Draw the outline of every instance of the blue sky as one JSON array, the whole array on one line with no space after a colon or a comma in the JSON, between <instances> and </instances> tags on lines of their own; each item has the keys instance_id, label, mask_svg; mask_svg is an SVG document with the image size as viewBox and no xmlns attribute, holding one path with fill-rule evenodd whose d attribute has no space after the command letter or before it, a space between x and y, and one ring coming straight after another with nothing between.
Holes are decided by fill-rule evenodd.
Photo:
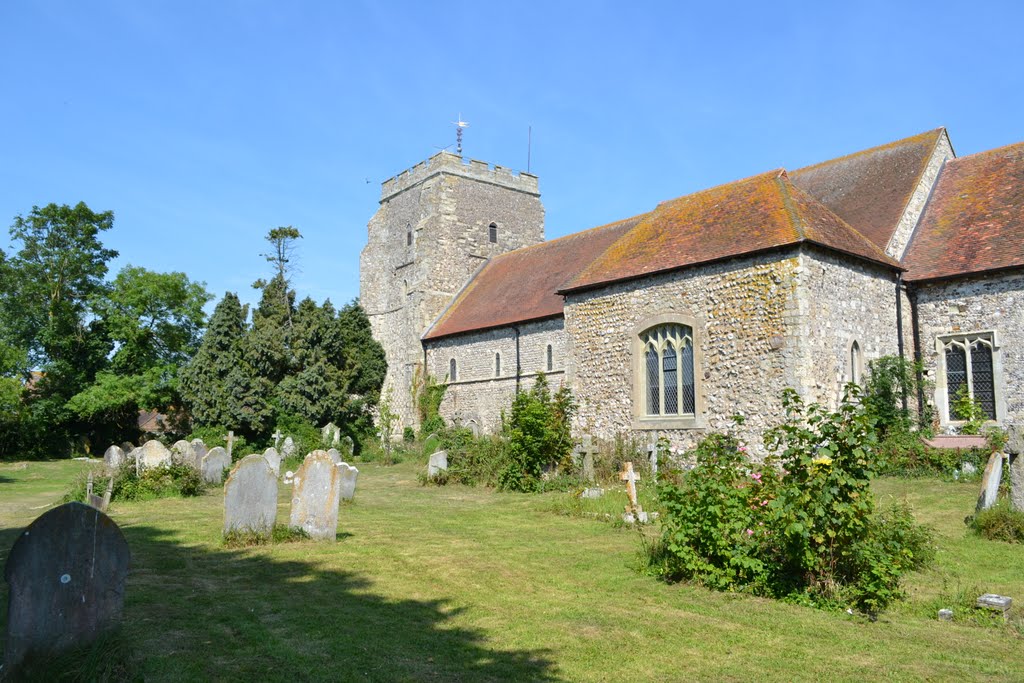
<instances>
[{"instance_id":1,"label":"blue sky","mask_svg":"<svg viewBox=\"0 0 1024 683\"><path fill-rule=\"evenodd\" d=\"M293 225L301 230L299 293L341 304L358 295L358 256L384 180L454 142L453 122L460 112L468 123L463 154L525 171L528 127L532 127L531 171L539 176L550 238L649 210L660 201L771 169L794 168L946 125L959 156L1024 140L1024 60L1020 53L1024 3L774 2L769 3L533 2L502 3L77 0L6 1L0 4L0 220L5 225L37 204L86 202L93 210L114 210L117 222L103 242L121 253L112 270L129 263L160 271L184 271L219 297L230 290L253 302L252 281L269 274L263 238L271 227Z\"/></svg>"}]
</instances>

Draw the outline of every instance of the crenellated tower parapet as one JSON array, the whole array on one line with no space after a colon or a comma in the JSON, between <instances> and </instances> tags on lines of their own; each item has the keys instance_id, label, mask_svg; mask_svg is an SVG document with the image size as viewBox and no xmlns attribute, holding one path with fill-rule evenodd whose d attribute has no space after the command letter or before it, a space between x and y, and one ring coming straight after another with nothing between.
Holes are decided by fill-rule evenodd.
<instances>
[{"instance_id":1,"label":"crenellated tower parapet","mask_svg":"<svg viewBox=\"0 0 1024 683\"><path fill-rule=\"evenodd\" d=\"M382 182L381 202L387 201L391 197L416 185L423 183L440 174L449 174L500 186L504 188L540 197L538 177L527 172L516 172L509 168L474 159L464 160L461 156L446 151L442 151Z\"/></svg>"}]
</instances>

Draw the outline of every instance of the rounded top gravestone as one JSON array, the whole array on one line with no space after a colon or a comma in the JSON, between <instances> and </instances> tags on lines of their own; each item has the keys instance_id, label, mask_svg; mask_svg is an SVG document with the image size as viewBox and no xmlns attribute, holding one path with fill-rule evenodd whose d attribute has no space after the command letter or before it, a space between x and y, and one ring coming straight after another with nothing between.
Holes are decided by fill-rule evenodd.
<instances>
[{"instance_id":1,"label":"rounded top gravestone","mask_svg":"<svg viewBox=\"0 0 1024 683\"><path fill-rule=\"evenodd\" d=\"M172 463L172 454L161 442L154 440L149 440L140 448L139 458L143 467L150 468L166 465Z\"/></svg>"},{"instance_id":2,"label":"rounded top gravestone","mask_svg":"<svg viewBox=\"0 0 1024 683\"><path fill-rule=\"evenodd\" d=\"M274 470L275 476L279 475L280 471L281 456L275 448L271 447L266 449L263 455L273 470Z\"/></svg>"},{"instance_id":3,"label":"rounded top gravestone","mask_svg":"<svg viewBox=\"0 0 1024 683\"><path fill-rule=\"evenodd\" d=\"M224 487L225 513L224 532L236 531L270 534L276 521L277 507L277 477L264 456L260 454L253 454L245 457L234 466Z\"/></svg>"},{"instance_id":4,"label":"rounded top gravestone","mask_svg":"<svg viewBox=\"0 0 1024 683\"><path fill-rule=\"evenodd\" d=\"M114 469L118 468L125 461L125 453L123 449L116 445L111 445L104 454L104 461L107 467Z\"/></svg>"}]
</instances>

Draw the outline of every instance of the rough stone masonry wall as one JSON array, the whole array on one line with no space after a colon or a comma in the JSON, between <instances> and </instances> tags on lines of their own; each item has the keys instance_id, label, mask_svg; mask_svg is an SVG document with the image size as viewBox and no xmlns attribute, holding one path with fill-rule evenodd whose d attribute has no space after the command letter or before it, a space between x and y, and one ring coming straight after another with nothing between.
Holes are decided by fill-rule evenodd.
<instances>
[{"instance_id":1,"label":"rough stone masonry wall","mask_svg":"<svg viewBox=\"0 0 1024 683\"><path fill-rule=\"evenodd\" d=\"M580 406L573 431L607 440L634 430L667 436L675 448L690 449L708 429L721 430L730 427L732 414L742 413L747 421L738 431L756 457L764 454L760 435L766 427L775 423L780 413L779 391L796 377L793 366L800 361L799 339L793 337L797 329L796 272L802 264L796 251L785 254L765 254L647 278L566 296L565 327L573 352L572 387ZM667 313L695 318L695 373L703 379L698 398L698 427L690 429L659 429L638 425L634 407L633 336L645 321Z\"/></svg>"},{"instance_id":2,"label":"rough stone masonry wall","mask_svg":"<svg viewBox=\"0 0 1024 683\"><path fill-rule=\"evenodd\" d=\"M1019 271L916 286L921 349L926 379L935 383L930 398L943 424L947 423L948 410L945 381L940 369L943 361L937 348L938 336L995 331L997 347L995 355L997 390L997 414L1002 424L1024 424L1024 315L1024 273Z\"/></svg>"},{"instance_id":3,"label":"rough stone masonry wall","mask_svg":"<svg viewBox=\"0 0 1024 683\"><path fill-rule=\"evenodd\" d=\"M805 361L795 368L797 374L794 386L802 389L804 401L821 403L833 409L837 406L845 384L851 380L851 347L854 341L858 342L862 363L862 376L866 374L869 361L884 355L896 355L898 351L896 312L896 272L861 261L845 258L818 249L805 249L801 255L801 264L797 274L800 284L798 292L800 316L794 336L800 339Z\"/></svg>"},{"instance_id":4,"label":"rough stone masonry wall","mask_svg":"<svg viewBox=\"0 0 1024 683\"><path fill-rule=\"evenodd\" d=\"M449 422L469 423L474 420L486 433L499 430L502 411L508 412L515 394L516 382L516 339L514 326L449 337L427 343L428 367L433 377L443 380L448 376L450 360L454 358L457 364L457 381L450 382L440 409L441 415ZM564 382L567 357L567 341L562 318L519 324L520 386L524 389L531 387L539 371L545 372L553 392ZM552 345L553 371L546 372L547 345ZM495 354L501 355L501 375L495 375Z\"/></svg>"}]
</instances>

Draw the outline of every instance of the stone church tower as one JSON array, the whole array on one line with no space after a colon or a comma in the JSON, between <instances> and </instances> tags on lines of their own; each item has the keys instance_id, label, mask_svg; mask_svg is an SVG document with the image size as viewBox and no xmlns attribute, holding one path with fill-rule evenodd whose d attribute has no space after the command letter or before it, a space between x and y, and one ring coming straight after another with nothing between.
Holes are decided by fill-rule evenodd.
<instances>
[{"instance_id":1,"label":"stone church tower","mask_svg":"<svg viewBox=\"0 0 1024 683\"><path fill-rule=\"evenodd\" d=\"M383 182L380 206L368 225L368 242L360 257L360 303L370 318L374 336L385 348L388 370L383 392L390 392L391 409L400 416L400 426L416 426L418 418L414 403L414 385L422 372L424 353L420 338L477 271L493 256L544 241L544 211L540 199L537 177L475 160L465 163L461 157L444 151Z\"/></svg>"}]
</instances>

